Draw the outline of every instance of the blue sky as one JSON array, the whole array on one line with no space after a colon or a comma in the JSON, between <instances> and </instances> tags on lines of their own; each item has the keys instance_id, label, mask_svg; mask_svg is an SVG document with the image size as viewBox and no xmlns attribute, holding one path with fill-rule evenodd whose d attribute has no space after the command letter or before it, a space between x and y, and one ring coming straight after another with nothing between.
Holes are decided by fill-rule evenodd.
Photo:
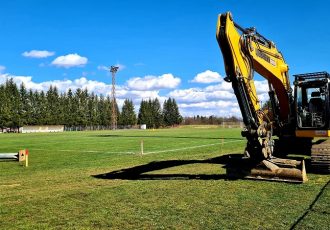
<instances>
[{"instance_id":1,"label":"blue sky","mask_svg":"<svg viewBox=\"0 0 330 230\"><path fill-rule=\"evenodd\" d=\"M0 2L0 83L9 77L13 77L17 83L24 82L27 87L39 90L48 88L50 84L56 85L62 92L69 88L86 87L91 91L104 94L110 93L111 78L105 67L118 64L121 68L117 75L117 93L119 104L126 98L133 99L137 108L142 98L159 97L161 101L170 96L175 98L183 115L197 115L240 116L236 100L229 85L223 82L224 70L222 56L215 38L215 30L217 15L230 10L236 22L244 27L256 27L259 32L274 42L282 52L290 69L290 74L329 70L330 40L328 11L330 7L329 1L219 1L211 0L189 1L178 0L104 1L99 0L71 1L12 0ZM262 78L256 77L259 96L264 100L267 88Z\"/></svg>"}]
</instances>

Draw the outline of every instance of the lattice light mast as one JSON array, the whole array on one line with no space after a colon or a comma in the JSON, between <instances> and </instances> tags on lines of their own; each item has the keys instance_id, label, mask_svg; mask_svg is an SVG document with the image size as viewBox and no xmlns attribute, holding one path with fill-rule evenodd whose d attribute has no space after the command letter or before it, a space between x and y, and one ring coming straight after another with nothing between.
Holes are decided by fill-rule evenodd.
<instances>
[{"instance_id":1,"label":"lattice light mast","mask_svg":"<svg viewBox=\"0 0 330 230\"><path fill-rule=\"evenodd\" d=\"M117 70L118 72L119 67L117 66L112 66L110 67L110 71L112 74L112 90L111 94L112 110L112 114L111 119L112 129L117 129L117 117L116 102L115 85L115 77Z\"/></svg>"}]
</instances>

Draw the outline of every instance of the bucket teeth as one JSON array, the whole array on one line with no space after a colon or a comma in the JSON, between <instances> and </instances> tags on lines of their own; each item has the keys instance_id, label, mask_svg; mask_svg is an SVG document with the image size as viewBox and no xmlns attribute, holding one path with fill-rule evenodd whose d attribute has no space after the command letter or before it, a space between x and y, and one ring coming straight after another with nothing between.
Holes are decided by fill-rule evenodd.
<instances>
[{"instance_id":1,"label":"bucket teeth","mask_svg":"<svg viewBox=\"0 0 330 230\"><path fill-rule=\"evenodd\" d=\"M227 165L226 169L227 176L230 178L243 178L263 180L277 181L284 182L299 183L303 183L307 181L307 178L304 159L301 161L277 158L269 160L264 160L257 163L253 162L249 159L239 158L241 159L231 159L230 163Z\"/></svg>"}]
</instances>

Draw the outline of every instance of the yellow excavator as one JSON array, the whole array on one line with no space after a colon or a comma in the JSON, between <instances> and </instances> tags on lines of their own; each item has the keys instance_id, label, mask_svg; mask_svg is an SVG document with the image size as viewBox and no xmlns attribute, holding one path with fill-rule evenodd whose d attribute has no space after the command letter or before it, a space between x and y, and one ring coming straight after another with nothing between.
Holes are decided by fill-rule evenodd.
<instances>
[{"instance_id":1,"label":"yellow excavator","mask_svg":"<svg viewBox=\"0 0 330 230\"><path fill-rule=\"evenodd\" d=\"M226 75L225 80L231 83L239 105L245 127L241 135L247 139L247 143L244 153L244 157L233 159L227 167L228 176L294 182L306 182L307 178L304 160L288 158L288 154L311 154L311 170L329 174L330 158L330 104L330 75L326 72L322 72L294 75L294 91L291 86L288 72L289 68L283 57L282 53L276 48L275 43L269 40L257 32L255 28L243 28L234 22L231 12L218 15L216 37L223 56ZM268 81L270 109L263 109L257 94L254 78L254 70Z\"/></svg>"}]
</instances>

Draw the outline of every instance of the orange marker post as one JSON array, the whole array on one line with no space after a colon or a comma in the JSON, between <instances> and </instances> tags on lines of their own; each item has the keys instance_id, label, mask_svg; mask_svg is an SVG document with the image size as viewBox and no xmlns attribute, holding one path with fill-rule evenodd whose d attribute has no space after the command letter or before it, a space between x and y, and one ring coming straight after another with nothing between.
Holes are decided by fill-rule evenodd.
<instances>
[{"instance_id":1,"label":"orange marker post","mask_svg":"<svg viewBox=\"0 0 330 230\"><path fill-rule=\"evenodd\" d=\"M27 148L25 151L26 156L25 163L25 167L28 167L28 163L29 151Z\"/></svg>"},{"instance_id":2,"label":"orange marker post","mask_svg":"<svg viewBox=\"0 0 330 230\"><path fill-rule=\"evenodd\" d=\"M28 149L24 149L26 150L19 150L19 162L22 163L20 162L25 162L25 167L28 167L28 157L29 153Z\"/></svg>"}]
</instances>

